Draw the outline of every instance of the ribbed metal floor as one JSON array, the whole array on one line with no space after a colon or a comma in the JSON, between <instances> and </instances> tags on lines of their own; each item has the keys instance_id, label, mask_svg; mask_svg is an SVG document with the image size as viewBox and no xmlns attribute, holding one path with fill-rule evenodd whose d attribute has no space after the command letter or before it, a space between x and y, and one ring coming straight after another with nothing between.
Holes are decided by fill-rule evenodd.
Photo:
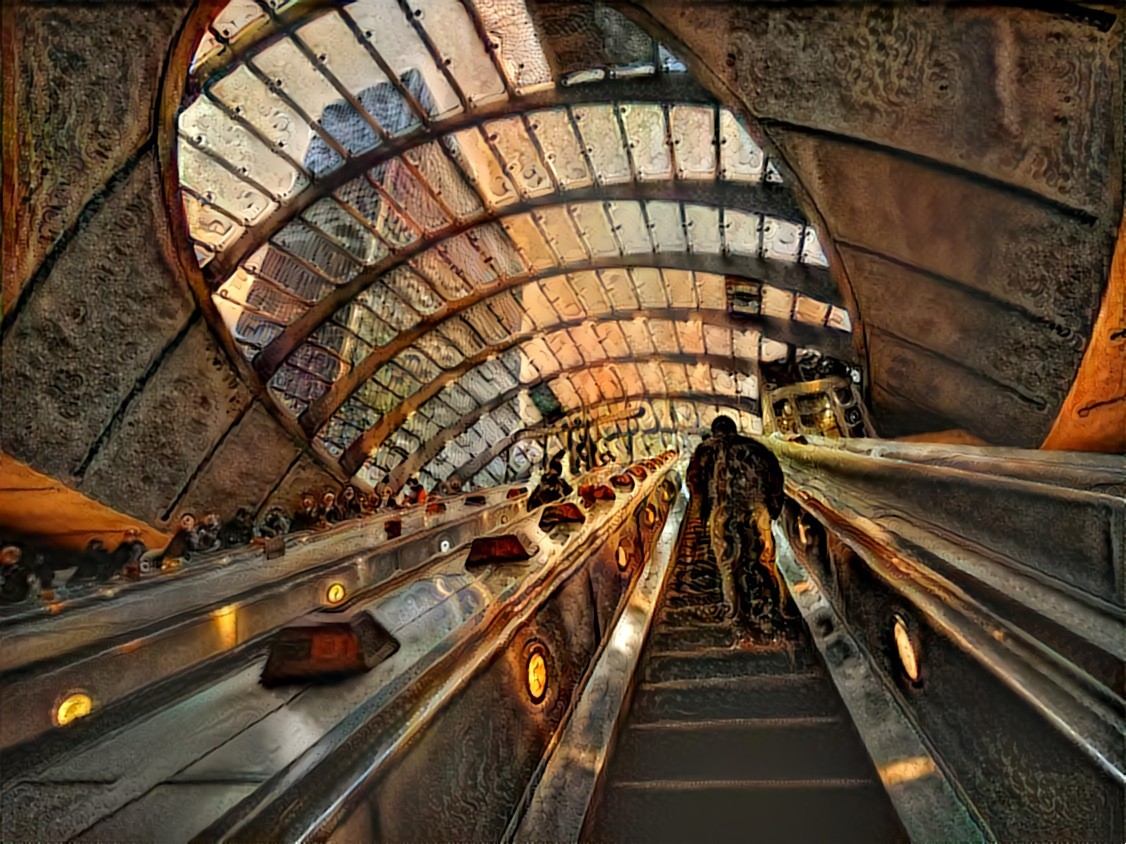
<instances>
[{"instance_id":1,"label":"ribbed metal floor","mask_svg":"<svg viewBox=\"0 0 1126 844\"><path fill-rule=\"evenodd\" d=\"M664 841L865 842L907 841L906 836L859 738L800 621L785 623L773 637L718 618L719 580L702 522L690 512L686 519L672 575L643 655L630 710L617 740L585 824L584 841Z\"/></svg>"}]
</instances>

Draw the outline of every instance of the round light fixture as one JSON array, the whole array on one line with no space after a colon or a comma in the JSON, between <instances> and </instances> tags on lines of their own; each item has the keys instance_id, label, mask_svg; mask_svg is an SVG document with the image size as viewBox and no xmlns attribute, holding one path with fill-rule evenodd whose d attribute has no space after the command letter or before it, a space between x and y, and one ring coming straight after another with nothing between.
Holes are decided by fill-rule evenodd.
<instances>
[{"instance_id":1,"label":"round light fixture","mask_svg":"<svg viewBox=\"0 0 1126 844\"><path fill-rule=\"evenodd\" d=\"M540 703L545 697L548 684L548 669L545 651L542 646L536 645L532 650L528 657L526 668L526 679L529 696L534 703Z\"/></svg>"},{"instance_id":2,"label":"round light fixture","mask_svg":"<svg viewBox=\"0 0 1126 844\"><path fill-rule=\"evenodd\" d=\"M625 571L629 566L630 561L628 552L623 546L618 546L616 554L616 559L619 570Z\"/></svg>"},{"instance_id":3,"label":"round light fixture","mask_svg":"<svg viewBox=\"0 0 1126 844\"><path fill-rule=\"evenodd\" d=\"M651 527L657 522L657 511L655 506L650 503L645 506L644 511L644 522L647 527Z\"/></svg>"},{"instance_id":4,"label":"round light fixture","mask_svg":"<svg viewBox=\"0 0 1126 844\"><path fill-rule=\"evenodd\" d=\"M918 682L920 677L920 657L915 643L908 627L907 622L902 616L896 614L893 626L893 636L900 664L908 678L913 682Z\"/></svg>"},{"instance_id":5,"label":"round light fixture","mask_svg":"<svg viewBox=\"0 0 1126 844\"><path fill-rule=\"evenodd\" d=\"M338 582L333 582L328 588L326 594L326 600L331 604L339 604L347 597L347 591L344 585Z\"/></svg>"},{"instance_id":6,"label":"round light fixture","mask_svg":"<svg viewBox=\"0 0 1126 844\"><path fill-rule=\"evenodd\" d=\"M442 539L439 544L439 549L441 553L445 553L449 551L451 547L451 543L449 539Z\"/></svg>"},{"instance_id":7,"label":"round light fixture","mask_svg":"<svg viewBox=\"0 0 1126 844\"><path fill-rule=\"evenodd\" d=\"M81 692L76 692L65 697L58 705L55 711L55 721L60 727L78 719L89 715L93 708L93 702L90 696Z\"/></svg>"}]
</instances>

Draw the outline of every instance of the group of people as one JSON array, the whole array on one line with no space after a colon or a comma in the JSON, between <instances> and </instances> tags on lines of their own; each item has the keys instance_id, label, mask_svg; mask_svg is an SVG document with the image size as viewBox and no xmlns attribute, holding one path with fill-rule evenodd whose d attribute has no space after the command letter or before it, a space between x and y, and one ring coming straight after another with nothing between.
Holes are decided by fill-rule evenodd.
<instances>
[{"instance_id":1,"label":"group of people","mask_svg":"<svg viewBox=\"0 0 1126 844\"><path fill-rule=\"evenodd\" d=\"M61 570L46 554L35 552L17 543L0 545L0 604L16 604L45 594L56 595L63 589L81 589L117 579L136 579L145 574L173 570L192 556L269 541L295 531L323 529L340 522L361 518L379 511L423 504L439 495L454 495L461 492L460 479L453 476L437 486L430 496L417 478L410 478L398 495L386 481L366 495L350 483L338 492L329 488L319 495L305 491L292 514L279 506L270 506L257 522L249 508L241 507L225 523L217 511L208 511L199 518L193 513L182 513L171 541L162 549L150 550L141 539L140 531L132 528L125 531L122 539L111 552L100 538L91 539L74 565L72 560ZM57 571L72 569L64 582L58 582Z\"/></svg>"},{"instance_id":2,"label":"group of people","mask_svg":"<svg viewBox=\"0 0 1126 844\"><path fill-rule=\"evenodd\" d=\"M771 522L781 514L784 498L784 478L778 461L768 449L750 438L739 434L735 422L730 417L718 416L713 422L710 435L696 448L687 471L687 482L699 517L705 524L719 571L726 616L766 627L779 615L787 594L776 564ZM753 577L756 573L766 575L761 579Z\"/></svg>"}]
</instances>

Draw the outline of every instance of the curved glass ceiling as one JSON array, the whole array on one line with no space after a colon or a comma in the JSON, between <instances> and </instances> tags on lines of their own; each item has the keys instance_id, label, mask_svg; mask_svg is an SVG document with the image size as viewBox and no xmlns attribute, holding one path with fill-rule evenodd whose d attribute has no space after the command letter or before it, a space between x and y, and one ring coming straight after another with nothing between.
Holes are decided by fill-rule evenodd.
<instances>
[{"instance_id":1,"label":"curved glass ceiling","mask_svg":"<svg viewBox=\"0 0 1126 844\"><path fill-rule=\"evenodd\" d=\"M543 423L545 407L565 416L621 399L683 395L691 408L708 407L707 395L757 414L757 363L784 358L802 345L848 355L850 326L814 231L807 225L776 168L735 118L689 79L681 62L612 9L595 4L576 12L506 0L365 0L338 7L269 0L234 0L216 17L197 50L179 123L178 163L188 230L225 331L262 380L276 412L296 420L320 455L365 483L421 471L428 484L483 458L476 444L500 441ZM681 417L673 412L658 428L674 431ZM563 17L582 14L581 28Z\"/></svg>"}]
</instances>

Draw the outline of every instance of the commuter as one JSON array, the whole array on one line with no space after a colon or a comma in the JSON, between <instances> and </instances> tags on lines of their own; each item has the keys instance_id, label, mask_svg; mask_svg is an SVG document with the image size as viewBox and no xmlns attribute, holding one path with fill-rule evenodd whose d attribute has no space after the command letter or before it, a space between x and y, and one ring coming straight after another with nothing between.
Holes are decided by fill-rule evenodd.
<instances>
[{"instance_id":1,"label":"commuter","mask_svg":"<svg viewBox=\"0 0 1126 844\"><path fill-rule=\"evenodd\" d=\"M316 499L313 494L308 492L303 494L301 506L295 513L292 522L292 529L296 531L309 530L317 527L321 520L321 513L317 506Z\"/></svg>"},{"instance_id":2,"label":"commuter","mask_svg":"<svg viewBox=\"0 0 1126 844\"><path fill-rule=\"evenodd\" d=\"M403 503L407 506L412 506L426 503L428 496L427 492L418 479L412 476L407 482L403 497Z\"/></svg>"},{"instance_id":3,"label":"commuter","mask_svg":"<svg viewBox=\"0 0 1126 844\"><path fill-rule=\"evenodd\" d=\"M450 496L460 494L462 490L462 484L460 478L455 475L451 475L437 485L437 490L441 495Z\"/></svg>"},{"instance_id":4,"label":"commuter","mask_svg":"<svg viewBox=\"0 0 1126 844\"><path fill-rule=\"evenodd\" d=\"M223 546L221 537L222 525L220 514L216 511L208 511L204 516L202 524L196 530L192 550L204 553L220 550Z\"/></svg>"},{"instance_id":5,"label":"commuter","mask_svg":"<svg viewBox=\"0 0 1126 844\"><path fill-rule=\"evenodd\" d=\"M291 527L291 521L280 507L274 506L269 509L254 530L255 537L265 540L283 536L289 532Z\"/></svg>"},{"instance_id":6,"label":"commuter","mask_svg":"<svg viewBox=\"0 0 1126 844\"><path fill-rule=\"evenodd\" d=\"M194 515L190 513L183 513L180 518L178 529L160 556L164 564L170 569L175 568L190 558L192 553L197 550L199 544L198 529Z\"/></svg>"},{"instance_id":7,"label":"commuter","mask_svg":"<svg viewBox=\"0 0 1126 844\"><path fill-rule=\"evenodd\" d=\"M141 560L148 549L140 537L140 531L136 528L129 528L124 533L124 538L113 551L113 575L139 565Z\"/></svg>"},{"instance_id":8,"label":"commuter","mask_svg":"<svg viewBox=\"0 0 1126 844\"><path fill-rule=\"evenodd\" d=\"M68 582L68 586L89 585L107 580L112 576L114 570L113 565L113 559L107 550L102 540L96 538L89 540L76 568Z\"/></svg>"},{"instance_id":9,"label":"commuter","mask_svg":"<svg viewBox=\"0 0 1126 844\"><path fill-rule=\"evenodd\" d=\"M538 485L529 495L527 502L527 509L531 510L548 503L560 500L572 492L572 488L563 477L562 457L557 454L550 462L548 468L543 474Z\"/></svg>"},{"instance_id":10,"label":"commuter","mask_svg":"<svg viewBox=\"0 0 1126 844\"><path fill-rule=\"evenodd\" d=\"M398 509L400 506L396 499L396 495L389 482L386 479L375 487L375 492L378 496L384 509Z\"/></svg>"},{"instance_id":11,"label":"commuter","mask_svg":"<svg viewBox=\"0 0 1126 844\"><path fill-rule=\"evenodd\" d=\"M377 488L364 497L364 509L366 513L371 514L379 511L383 504L382 498Z\"/></svg>"},{"instance_id":12,"label":"commuter","mask_svg":"<svg viewBox=\"0 0 1126 844\"><path fill-rule=\"evenodd\" d=\"M17 544L8 544L0 548L0 604L14 604L23 602L37 595L38 580L23 559L23 549Z\"/></svg>"},{"instance_id":13,"label":"commuter","mask_svg":"<svg viewBox=\"0 0 1126 844\"><path fill-rule=\"evenodd\" d=\"M250 543L254 535L254 527L253 518L246 507L239 507L234 516L224 524L220 532L221 545L226 548L239 547Z\"/></svg>"},{"instance_id":14,"label":"commuter","mask_svg":"<svg viewBox=\"0 0 1126 844\"><path fill-rule=\"evenodd\" d=\"M336 494L329 489L322 495L321 520L322 526L325 526L343 521L345 517L342 509L336 502Z\"/></svg>"},{"instance_id":15,"label":"commuter","mask_svg":"<svg viewBox=\"0 0 1126 844\"><path fill-rule=\"evenodd\" d=\"M353 485L349 484L342 489L339 505L341 511L344 519L356 519L363 515L362 501L356 489Z\"/></svg>"}]
</instances>

